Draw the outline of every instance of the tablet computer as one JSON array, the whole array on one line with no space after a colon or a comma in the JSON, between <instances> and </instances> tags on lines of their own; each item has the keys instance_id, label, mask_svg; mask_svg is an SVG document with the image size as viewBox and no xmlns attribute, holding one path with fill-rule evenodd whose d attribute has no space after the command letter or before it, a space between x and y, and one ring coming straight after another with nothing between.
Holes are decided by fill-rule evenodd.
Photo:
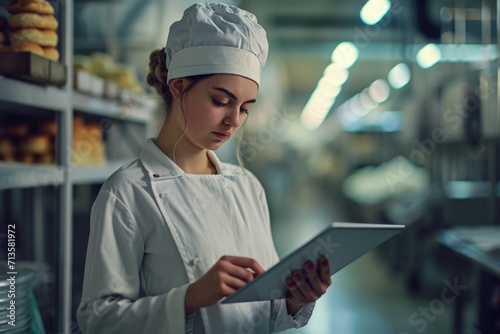
<instances>
[{"instance_id":1,"label":"tablet computer","mask_svg":"<svg viewBox=\"0 0 500 334\"><path fill-rule=\"evenodd\" d=\"M381 224L347 223L334 222L314 237L284 258L264 273L248 284L223 300L223 304L232 303L282 299L286 298L288 290L285 283L286 278L290 275L293 270L301 270L305 262L310 259L316 265L320 255L326 256L330 266L330 275L334 274L369 251L386 241L404 229L404 225Z\"/></svg>"}]
</instances>

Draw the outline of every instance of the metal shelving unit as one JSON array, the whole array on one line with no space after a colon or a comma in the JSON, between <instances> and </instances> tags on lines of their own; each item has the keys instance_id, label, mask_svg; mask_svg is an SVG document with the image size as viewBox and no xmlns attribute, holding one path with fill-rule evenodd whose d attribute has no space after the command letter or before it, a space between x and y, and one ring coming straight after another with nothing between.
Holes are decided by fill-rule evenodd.
<instances>
[{"instance_id":1,"label":"metal shelving unit","mask_svg":"<svg viewBox=\"0 0 500 334\"><path fill-rule=\"evenodd\" d=\"M40 108L62 112L67 112L68 110L67 106L69 99L65 89L55 87L38 85L2 76L0 76L0 102L40 109ZM18 93L22 91L22 95Z\"/></svg>"},{"instance_id":2,"label":"metal shelving unit","mask_svg":"<svg viewBox=\"0 0 500 334\"><path fill-rule=\"evenodd\" d=\"M76 167L70 171L70 175L71 183L77 185L100 183L104 182L110 175L123 165L129 161L124 160L122 161L112 161L102 166L92 167Z\"/></svg>"},{"instance_id":3,"label":"metal shelving unit","mask_svg":"<svg viewBox=\"0 0 500 334\"><path fill-rule=\"evenodd\" d=\"M58 186L64 183L64 170L62 167L55 165L28 165L20 163L0 163L0 190L37 187L52 185L53 186Z\"/></svg>"},{"instance_id":4,"label":"metal shelving unit","mask_svg":"<svg viewBox=\"0 0 500 334\"><path fill-rule=\"evenodd\" d=\"M72 101L74 110L81 112L120 120L130 122L147 124L150 119L150 113L138 110L133 106L129 106L123 103L120 103L116 101L93 97L78 92L74 92Z\"/></svg>"},{"instance_id":5,"label":"metal shelving unit","mask_svg":"<svg viewBox=\"0 0 500 334\"><path fill-rule=\"evenodd\" d=\"M20 118L26 116L33 118L50 116L57 121L58 127L55 144L56 164L46 164L0 163L0 191L20 190L33 200L33 231L24 231L33 235L35 253L33 261L48 261L44 251L47 242L44 235L48 235L43 217L43 208L45 204L42 187L54 185L56 192L55 200L57 204L55 225L57 238L56 257L53 269L55 273L55 301L56 313L53 326L56 333L72 334L77 325L72 317L73 269L73 216L74 210L72 189L76 186L102 183L121 166L132 159L123 159L133 151L117 148L119 152L115 154L115 146L121 145L122 135L132 133L136 141L140 142L146 131L152 115L147 105L135 102L128 104L85 95L73 90L73 56L74 44L73 34L74 0L59 2L60 42L61 62L67 66L67 81L64 87L48 86L15 79L0 75L0 115L7 119L14 117ZM105 165L93 167L75 166L72 160L73 118L75 113L82 114L93 120L110 119L119 130L114 133L108 133L107 137L110 141L111 159Z\"/></svg>"}]
</instances>

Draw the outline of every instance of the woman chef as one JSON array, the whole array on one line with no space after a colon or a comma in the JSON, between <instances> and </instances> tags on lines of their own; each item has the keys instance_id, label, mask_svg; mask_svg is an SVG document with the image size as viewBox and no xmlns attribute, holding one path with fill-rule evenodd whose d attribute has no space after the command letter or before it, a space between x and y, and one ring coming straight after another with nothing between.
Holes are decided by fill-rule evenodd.
<instances>
[{"instance_id":1,"label":"woman chef","mask_svg":"<svg viewBox=\"0 0 500 334\"><path fill-rule=\"evenodd\" d=\"M272 239L265 193L258 180L244 168L220 162L213 151L221 147L241 126L255 101L261 71L266 61L268 46L265 32L252 14L236 7L218 3L195 4L186 10L181 20L171 25L166 47L151 54L148 82L162 95L168 114L157 138L148 140L138 159L123 166L105 182L93 206L91 214L91 229L86 261L82 300L77 315L80 328L85 333L123 334L242 333L269 333L304 326L311 315L315 301L323 294L331 283L327 261L323 258L317 263L308 262L304 265L305 275L295 272L287 281L290 292L286 300L228 304L219 304L220 300L248 283L278 261Z\"/></svg>"}]
</instances>

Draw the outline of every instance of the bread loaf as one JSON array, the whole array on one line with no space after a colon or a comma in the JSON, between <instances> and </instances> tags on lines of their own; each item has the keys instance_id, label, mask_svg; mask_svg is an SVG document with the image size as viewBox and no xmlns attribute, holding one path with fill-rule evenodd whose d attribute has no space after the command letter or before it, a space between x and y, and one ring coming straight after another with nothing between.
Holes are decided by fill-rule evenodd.
<instances>
[{"instance_id":1,"label":"bread loaf","mask_svg":"<svg viewBox=\"0 0 500 334\"><path fill-rule=\"evenodd\" d=\"M47 135L34 135L25 139L21 144L21 150L26 153L37 153L42 154L51 151L51 141Z\"/></svg>"},{"instance_id":2,"label":"bread loaf","mask_svg":"<svg viewBox=\"0 0 500 334\"><path fill-rule=\"evenodd\" d=\"M33 154L29 153L19 153L15 155L16 162L17 161L25 163L30 164L34 163L34 158Z\"/></svg>"},{"instance_id":3,"label":"bread loaf","mask_svg":"<svg viewBox=\"0 0 500 334\"><path fill-rule=\"evenodd\" d=\"M8 23L11 30L14 30L28 28L36 28L43 29L56 30L58 26L58 22L54 16L50 15L42 15L31 13L20 13L14 15L9 18Z\"/></svg>"},{"instance_id":4,"label":"bread loaf","mask_svg":"<svg viewBox=\"0 0 500 334\"><path fill-rule=\"evenodd\" d=\"M54 154L50 152L46 153L40 154L35 154L34 157L34 162L37 163L50 164L55 162Z\"/></svg>"},{"instance_id":5,"label":"bread loaf","mask_svg":"<svg viewBox=\"0 0 500 334\"><path fill-rule=\"evenodd\" d=\"M50 15L54 14L54 8L48 1L34 0L14 0L9 4L7 8L8 12L12 14L25 13L32 13L46 15Z\"/></svg>"},{"instance_id":6,"label":"bread loaf","mask_svg":"<svg viewBox=\"0 0 500 334\"><path fill-rule=\"evenodd\" d=\"M0 51L29 52L44 57L44 52L41 46L33 42L27 41L20 41L12 45L0 47Z\"/></svg>"},{"instance_id":7,"label":"bread loaf","mask_svg":"<svg viewBox=\"0 0 500 334\"><path fill-rule=\"evenodd\" d=\"M29 130L29 125L27 124L11 124L9 125L4 125L6 126L2 128L2 133L6 136L12 137L16 137L18 138L26 136Z\"/></svg>"},{"instance_id":8,"label":"bread loaf","mask_svg":"<svg viewBox=\"0 0 500 334\"><path fill-rule=\"evenodd\" d=\"M11 142L8 138L0 138L0 154L3 155L8 155L12 154L14 150L13 146Z\"/></svg>"},{"instance_id":9,"label":"bread loaf","mask_svg":"<svg viewBox=\"0 0 500 334\"><path fill-rule=\"evenodd\" d=\"M44 121L40 123L39 122L35 129L37 133L46 134L50 136L55 137L57 133L57 125L55 121Z\"/></svg>"},{"instance_id":10,"label":"bread loaf","mask_svg":"<svg viewBox=\"0 0 500 334\"><path fill-rule=\"evenodd\" d=\"M11 154L0 154L0 160L4 162L14 162L16 161L13 155Z\"/></svg>"},{"instance_id":11,"label":"bread loaf","mask_svg":"<svg viewBox=\"0 0 500 334\"><path fill-rule=\"evenodd\" d=\"M43 47L44 55L44 57L54 61L58 61L60 57L59 51L54 47Z\"/></svg>"},{"instance_id":12,"label":"bread loaf","mask_svg":"<svg viewBox=\"0 0 500 334\"><path fill-rule=\"evenodd\" d=\"M11 32L10 39L11 43L15 46L15 43L22 41L30 41L36 43L41 46L48 47L56 47L58 40L58 36L56 32L51 30L44 30L32 28L27 29L22 29Z\"/></svg>"}]
</instances>

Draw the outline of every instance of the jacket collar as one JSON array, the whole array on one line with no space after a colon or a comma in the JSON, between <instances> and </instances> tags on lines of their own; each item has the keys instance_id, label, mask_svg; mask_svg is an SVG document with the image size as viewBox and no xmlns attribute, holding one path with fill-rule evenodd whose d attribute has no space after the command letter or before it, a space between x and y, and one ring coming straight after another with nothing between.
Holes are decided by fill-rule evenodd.
<instances>
[{"instance_id":1,"label":"jacket collar","mask_svg":"<svg viewBox=\"0 0 500 334\"><path fill-rule=\"evenodd\" d=\"M139 159L147 171L150 179L171 178L183 177L186 173L166 155L162 152L154 142L153 138L149 138L142 150L139 156ZM207 151L208 156L216 168L219 175L232 176L237 175L242 173L242 169L238 166L222 163L213 151Z\"/></svg>"}]
</instances>

